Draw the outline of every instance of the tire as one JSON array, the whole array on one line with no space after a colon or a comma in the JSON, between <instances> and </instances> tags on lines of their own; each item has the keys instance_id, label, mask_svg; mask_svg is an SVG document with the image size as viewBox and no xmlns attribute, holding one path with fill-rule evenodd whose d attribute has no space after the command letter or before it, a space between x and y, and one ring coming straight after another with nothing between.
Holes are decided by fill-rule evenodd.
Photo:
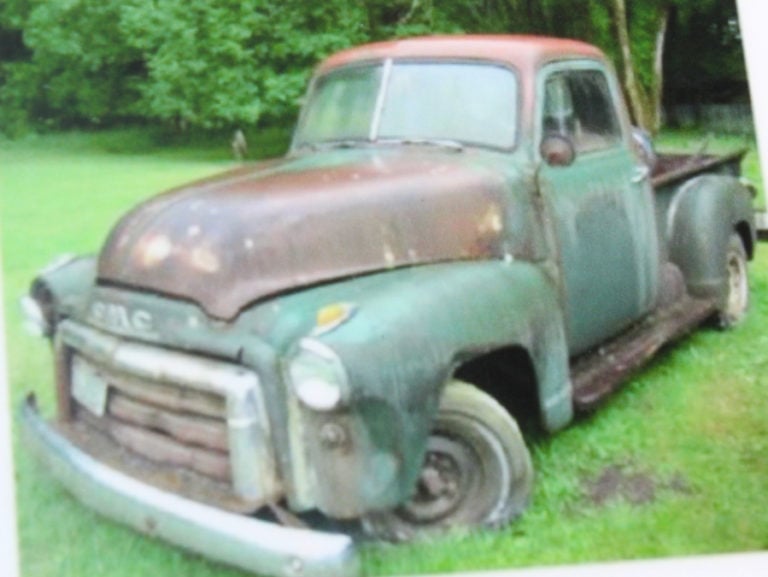
<instances>
[{"instance_id":1,"label":"tire","mask_svg":"<svg viewBox=\"0 0 768 577\"><path fill-rule=\"evenodd\" d=\"M727 280L722 302L716 317L718 326L724 330L730 329L742 321L746 315L749 305L749 290L747 260L747 255L740 237L736 234L731 234L726 252L725 263Z\"/></svg>"},{"instance_id":2,"label":"tire","mask_svg":"<svg viewBox=\"0 0 768 577\"><path fill-rule=\"evenodd\" d=\"M490 396L471 385L453 380L446 387L427 447L424 463L415 491L408 501L391 510L369 514L363 521L364 530L375 538L398 541L428 536L453 528L498 527L506 524L523 512L530 499L533 482L533 469L529 453L516 422L503 407Z\"/></svg>"}]
</instances>

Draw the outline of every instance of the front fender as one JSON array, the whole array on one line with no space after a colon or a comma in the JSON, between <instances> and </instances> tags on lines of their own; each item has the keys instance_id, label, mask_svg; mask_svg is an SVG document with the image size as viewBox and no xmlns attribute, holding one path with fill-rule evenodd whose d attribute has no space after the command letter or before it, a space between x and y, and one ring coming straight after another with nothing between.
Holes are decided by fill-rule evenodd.
<instances>
[{"instance_id":1,"label":"front fender","mask_svg":"<svg viewBox=\"0 0 768 577\"><path fill-rule=\"evenodd\" d=\"M335 459L316 445L314 467L323 481L318 487L320 500L328 513L350 516L395 505L408 497L419 473L428 436L444 385L459 364L478 355L513 345L529 351L536 372L545 425L552 430L564 426L572 417L571 392L561 306L555 285L539 266L530 263L493 261L477 263L449 263L382 274L379 284L356 296L357 313L347 323L320 338L343 359L351 386L348 408L335 418L350 434L353 445ZM318 419L325 426L334 416ZM344 499L338 499L339 487L343 487Z\"/></svg>"},{"instance_id":2,"label":"front fender","mask_svg":"<svg viewBox=\"0 0 768 577\"><path fill-rule=\"evenodd\" d=\"M85 309L90 291L94 285L96 273L95 257L91 255L77 257L66 255L56 259L37 274L30 285L29 296L37 302L47 323L46 336L51 337L55 331L55 327L62 319L80 315Z\"/></svg>"}]
</instances>

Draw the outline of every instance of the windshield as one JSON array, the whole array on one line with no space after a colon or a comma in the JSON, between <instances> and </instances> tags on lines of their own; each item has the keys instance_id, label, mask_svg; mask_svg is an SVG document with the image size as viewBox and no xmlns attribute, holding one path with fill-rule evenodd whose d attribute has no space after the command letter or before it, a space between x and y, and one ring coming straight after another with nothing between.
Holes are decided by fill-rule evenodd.
<instances>
[{"instance_id":1,"label":"windshield","mask_svg":"<svg viewBox=\"0 0 768 577\"><path fill-rule=\"evenodd\" d=\"M294 141L297 147L328 143L389 140L418 142L441 141L508 149L515 145L517 114L517 83L515 75L510 69L492 64L449 62L389 62L352 66L332 71L315 81Z\"/></svg>"}]
</instances>

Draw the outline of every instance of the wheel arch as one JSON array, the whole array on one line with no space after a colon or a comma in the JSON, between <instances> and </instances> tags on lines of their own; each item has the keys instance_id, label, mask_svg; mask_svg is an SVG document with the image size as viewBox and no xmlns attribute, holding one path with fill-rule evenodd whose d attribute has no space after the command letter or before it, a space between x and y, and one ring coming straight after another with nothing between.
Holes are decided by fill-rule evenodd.
<instances>
[{"instance_id":1,"label":"wheel arch","mask_svg":"<svg viewBox=\"0 0 768 577\"><path fill-rule=\"evenodd\" d=\"M523 425L532 425L551 432L564 428L573 418L573 402L569 363L569 355L560 295L546 274L541 274L531 284L511 282L504 298L494 303L501 311L505 306L515 309L515 321L508 325L496 325L495 330L485 334L482 341L467 342L455 349L452 370L447 376L473 384L491 396ZM512 269L538 268L518 262Z\"/></svg>"},{"instance_id":2,"label":"wheel arch","mask_svg":"<svg viewBox=\"0 0 768 577\"><path fill-rule=\"evenodd\" d=\"M525 347L518 345L508 345L476 356L457 366L453 374L454 379L471 383L494 398L520 425L524 429L541 426L547 421L541 401L542 395L533 358Z\"/></svg>"},{"instance_id":3,"label":"wheel arch","mask_svg":"<svg viewBox=\"0 0 768 577\"><path fill-rule=\"evenodd\" d=\"M750 223L745 220L740 220L734 227L735 232L739 235L746 252L749 260L753 260L754 256L755 246L756 242L755 237L755 227L750 225Z\"/></svg>"},{"instance_id":4,"label":"wheel arch","mask_svg":"<svg viewBox=\"0 0 768 577\"><path fill-rule=\"evenodd\" d=\"M513 339L469 353L465 351L455 365L451 377L471 383L490 395L522 424L538 426L551 433L566 426L573 419L573 401L568 360L569 356L561 314L531 314L524 324L527 330L516 333Z\"/></svg>"}]
</instances>

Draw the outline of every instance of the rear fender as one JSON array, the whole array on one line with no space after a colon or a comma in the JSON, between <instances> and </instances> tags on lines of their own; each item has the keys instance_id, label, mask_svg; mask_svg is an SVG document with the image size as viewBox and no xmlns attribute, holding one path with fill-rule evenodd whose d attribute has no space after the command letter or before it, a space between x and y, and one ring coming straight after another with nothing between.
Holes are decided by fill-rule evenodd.
<instances>
[{"instance_id":1,"label":"rear fender","mask_svg":"<svg viewBox=\"0 0 768 577\"><path fill-rule=\"evenodd\" d=\"M683 274L688 292L695 297L721 299L725 296L726 284L725 256L730 235L739 233L751 259L755 240L754 212L752 206L752 197L747 187L734 177L721 175L703 175L686 182L675 192L667 214L666 231L670 260L679 267Z\"/></svg>"}]
</instances>

